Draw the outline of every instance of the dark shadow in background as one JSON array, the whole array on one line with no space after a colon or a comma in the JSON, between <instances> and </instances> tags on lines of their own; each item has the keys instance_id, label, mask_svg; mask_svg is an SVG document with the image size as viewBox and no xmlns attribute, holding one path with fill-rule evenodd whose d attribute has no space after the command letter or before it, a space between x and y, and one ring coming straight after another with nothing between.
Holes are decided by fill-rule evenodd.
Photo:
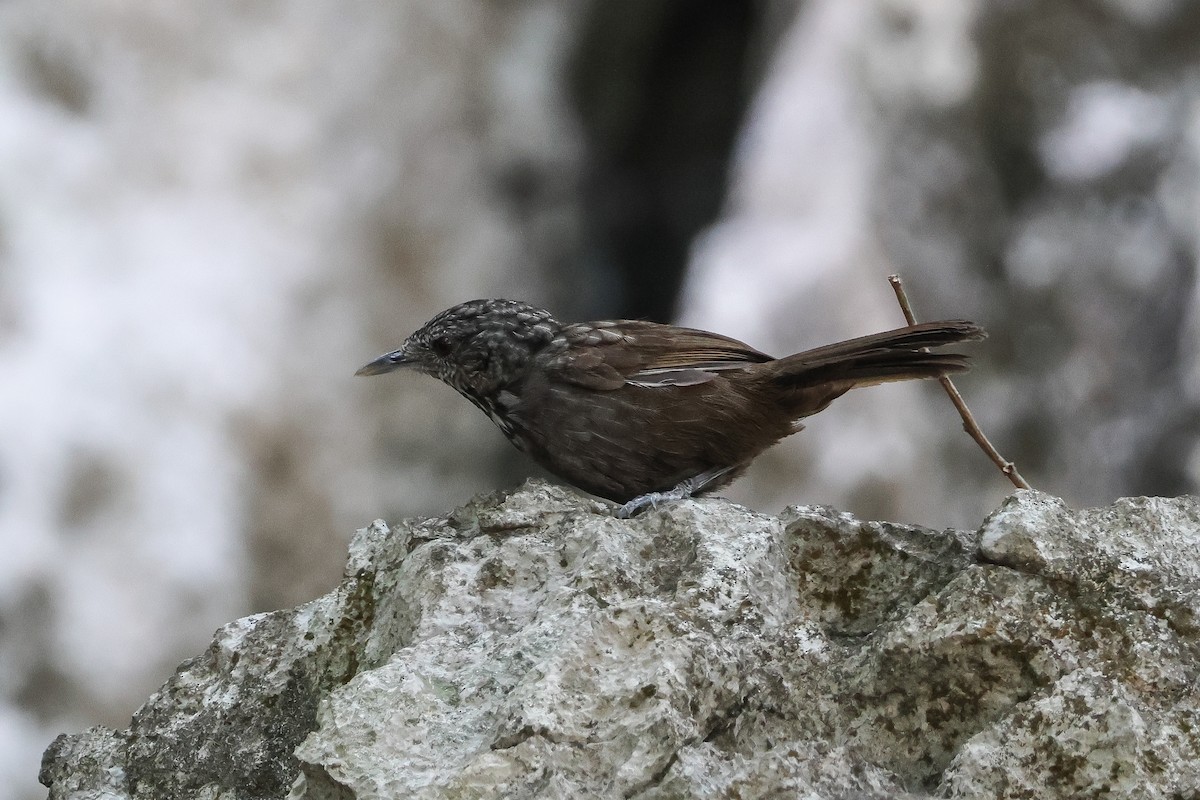
<instances>
[{"instance_id":1,"label":"dark shadow in background","mask_svg":"<svg viewBox=\"0 0 1200 800\"><path fill-rule=\"evenodd\" d=\"M593 0L580 27L566 78L585 147L583 172L577 179L582 220L578 239L567 258L552 260L550 269L563 272L548 288L547 305L563 320L638 318L669 323L675 316L677 298L694 237L716 220L726 194L733 146L774 45L798 6L793 2L709 0ZM516 450L506 447L497 454L500 485L516 483L528 476L550 477Z\"/></svg>"},{"instance_id":2,"label":"dark shadow in background","mask_svg":"<svg viewBox=\"0 0 1200 800\"><path fill-rule=\"evenodd\" d=\"M590 297L561 297L566 318L627 317L671 321L693 238L716 219L727 191L730 157L769 48L781 27L773 3L720 0L595 0L582 24L578 47L567 77L587 148L582 186L583 235L580 285L597 287Z\"/></svg>"}]
</instances>

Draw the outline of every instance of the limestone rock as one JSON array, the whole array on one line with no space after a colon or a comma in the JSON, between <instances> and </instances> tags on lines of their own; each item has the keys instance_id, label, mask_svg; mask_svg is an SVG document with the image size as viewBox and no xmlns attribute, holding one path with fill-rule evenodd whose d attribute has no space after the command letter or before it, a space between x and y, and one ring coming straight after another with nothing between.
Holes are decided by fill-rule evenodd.
<instances>
[{"instance_id":1,"label":"limestone rock","mask_svg":"<svg viewBox=\"0 0 1200 800\"><path fill-rule=\"evenodd\" d=\"M121 733L98 729L59 738L46 753L41 778L55 797L368 798L409 797L1133 797L1188 796L1200 791L1200 628L1200 503L1195 498L1122 500L1109 508L1073 511L1046 494L1018 492L974 534L863 521L827 508L800 507L771 518L716 498L673 503L631 520L616 520L601 503L533 481L517 492L482 497L445 517L375 524L356 535L342 584L332 593L296 609L246 618L223 628L206 654L185 663Z\"/></svg>"}]
</instances>

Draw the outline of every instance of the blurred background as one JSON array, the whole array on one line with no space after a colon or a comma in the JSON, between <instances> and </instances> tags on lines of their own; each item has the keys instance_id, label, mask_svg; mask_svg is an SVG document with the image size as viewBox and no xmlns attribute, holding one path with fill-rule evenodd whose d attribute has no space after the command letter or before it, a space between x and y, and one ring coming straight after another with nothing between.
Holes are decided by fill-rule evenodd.
<instances>
[{"instance_id":1,"label":"blurred background","mask_svg":"<svg viewBox=\"0 0 1200 800\"><path fill-rule=\"evenodd\" d=\"M1034 485L1081 507L1127 495L1191 493L1200 475L1200 315L1195 280L1200 224L1200 5L1179 0L862 0L416 0L171 3L148 0L9 0L0 7L0 798L45 796L34 780L41 751L58 732L100 724L125 728L134 709L226 620L315 598L336 585L351 532L376 518L437 513L538 474L471 405L437 382L410 375L354 380L353 371L447 306L471 298L502 295L548 306L563 320L638 317L715 329L778 355L903 324L885 276L901 272L920 318L968 317L991 331L960 386L984 428ZM936 384L884 386L850 394L763 458L726 495L769 513L793 503L830 504L862 516L973 529L1012 489L970 440Z\"/></svg>"}]
</instances>

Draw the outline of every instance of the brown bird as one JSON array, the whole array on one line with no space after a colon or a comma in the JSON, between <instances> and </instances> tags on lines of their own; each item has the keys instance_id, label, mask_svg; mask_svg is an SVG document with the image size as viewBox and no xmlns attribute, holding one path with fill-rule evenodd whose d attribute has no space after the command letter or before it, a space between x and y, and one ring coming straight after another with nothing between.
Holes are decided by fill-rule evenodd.
<instances>
[{"instance_id":1,"label":"brown bird","mask_svg":"<svg viewBox=\"0 0 1200 800\"><path fill-rule=\"evenodd\" d=\"M832 344L777 359L736 340L715 333L642 321L620 320L562 324L545 310L518 301L486 299L467 302L443 311L410 336L401 347L364 365L356 374L369 376L407 367L443 380L484 411L514 445L556 476L585 491L621 503L618 516L627 517L652 504L713 491L735 480L764 449L804 427L797 421L820 411L851 388L885 382L936 377L968 369L968 357L955 353L927 353L923 348L985 338L984 331L970 322L957 320L923 323Z\"/></svg>"}]
</instances>

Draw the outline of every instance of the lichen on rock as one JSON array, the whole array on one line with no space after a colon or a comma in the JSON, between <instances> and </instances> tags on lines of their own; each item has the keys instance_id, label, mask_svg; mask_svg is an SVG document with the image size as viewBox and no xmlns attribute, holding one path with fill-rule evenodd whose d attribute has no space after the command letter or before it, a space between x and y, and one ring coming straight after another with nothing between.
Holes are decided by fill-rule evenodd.
<instances>
[{"instance_id":1,"label":"lichen on rock","mask_svg":"<svg viewBox=\"0 0 1200 800\"><path fill-rule=\"evenodd\" d=\"M1020 491L973 533L861 521L828 508L800 507L769 517L716 498L676 502L627 521L566 489L533 481L516 492L484 496L442 518L373 524L354 537L343 583L330 594L296 609L247 618L222 628L206 654L185 663L121 733L98 729L58 739L47 752L41 777L53 797L358 797L872 797L1185 796L1200 790L1200 640L1195 623L1200 596L1200 505L1195 498L1124 500L1106 509L1072 511L1054 497Z\"/></svg>"}]
</instances>

